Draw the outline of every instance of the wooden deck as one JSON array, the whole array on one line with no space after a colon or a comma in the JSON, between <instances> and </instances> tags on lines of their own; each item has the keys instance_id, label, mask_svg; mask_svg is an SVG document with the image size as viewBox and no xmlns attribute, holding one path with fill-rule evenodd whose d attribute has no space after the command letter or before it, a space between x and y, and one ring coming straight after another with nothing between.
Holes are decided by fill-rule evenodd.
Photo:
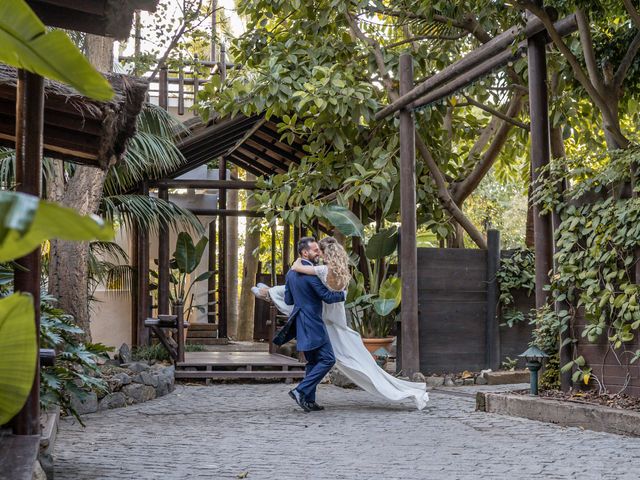
<instances>
[{"instance_id":1,"label":"wooden deck","mask_svg":"<svg viewBox=\"0 0 640 480\"><path fill-rule=\"evenodd\" d=\"M218 352L185 352L185 361L177 363L175 375L176 379L243 379L276 378L292 379L303 377L305 364L293 358L278 354L263 352L216 351Z\"/></svg>"}]
</instances>

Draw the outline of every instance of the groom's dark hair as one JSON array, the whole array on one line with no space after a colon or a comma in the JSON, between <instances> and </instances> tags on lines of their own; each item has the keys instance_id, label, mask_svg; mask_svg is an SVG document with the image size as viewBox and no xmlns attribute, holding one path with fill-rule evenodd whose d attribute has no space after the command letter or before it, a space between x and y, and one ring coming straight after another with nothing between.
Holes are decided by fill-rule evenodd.
<instances>
[{"instance_id":1,"label":"groom's dark hair","mask_svg":"<svg viewBox=\"0 0 640 480\"><path fill-rule=\"evenodd\" d=\"M303 237L298 241L297 246L297 252L299 256L304 250L309 250L310 244L316 242L316 239L313 237Z\"/></svg>"}]
</instances>

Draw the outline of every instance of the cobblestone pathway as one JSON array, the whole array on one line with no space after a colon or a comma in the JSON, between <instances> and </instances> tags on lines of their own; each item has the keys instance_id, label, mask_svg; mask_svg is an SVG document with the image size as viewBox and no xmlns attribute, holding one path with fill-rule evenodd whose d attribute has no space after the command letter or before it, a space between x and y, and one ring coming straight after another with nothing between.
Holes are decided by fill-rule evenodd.
<instances>
[{"instance_id":1,"label":"cobblestone pathway","mask_svg":"<svg viewBox=\"0 0 640 480\"><path fill-rule=\"evenodd\" d=\"M238 478L279 480L298 479L401 480L476 479L640 479L640 439L559 427L520 419L474 412L473 398L432 392L430 405L420 413L408 405L394 405L372 398L364 392L322 385L317 398L328 408L323 412L305 414L297 409L287 395L288 385L283 384L190 386L178 386L175 393L149 403L86 416L86 429L71 420L63 420L56 448L56 480L120 479L233 479Z\"/></svg>"}]
</instances>

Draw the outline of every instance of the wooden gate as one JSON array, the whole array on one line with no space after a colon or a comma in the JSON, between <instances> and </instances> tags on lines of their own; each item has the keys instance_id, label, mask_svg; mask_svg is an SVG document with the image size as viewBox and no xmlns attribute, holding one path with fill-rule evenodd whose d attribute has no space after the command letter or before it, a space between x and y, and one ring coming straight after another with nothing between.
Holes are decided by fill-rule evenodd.
<instances>
[{"instance_id":1,"label":"wooden gate","mask_svg":"<svg viewBox=\"0 0 640 480\"><path fill-rule=\"evenodd\" d=\"M488 307L494 302L494 311L497 304L497 292L491 292L488 286L493 279L488 277L488 251L477 249L433 249L419 248L418 253L418 277L420 368L423 373L452 373L466 370L477 371L488 367L489 348L495 349L494 353L501 363L506 357L515 358L526 349L531 337L531 327L526 324L518 324L513 327L499 327L500 319L499 313L489 320ZM517 308L527 310L533 307L534 298L516 294ZM487 333L492 327L497 331L497 337L494 342L487 338ZM487 321L494 322L489 329Z\"/></svg>"}]
</instances>

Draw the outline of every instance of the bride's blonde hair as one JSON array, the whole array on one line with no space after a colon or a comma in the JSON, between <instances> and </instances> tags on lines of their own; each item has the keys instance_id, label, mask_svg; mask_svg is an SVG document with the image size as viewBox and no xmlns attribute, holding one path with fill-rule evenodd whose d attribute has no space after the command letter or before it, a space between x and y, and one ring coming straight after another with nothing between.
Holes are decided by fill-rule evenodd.
<instances>
[{"instance_id":1,"label":"bride's blonde hair","mask_svg":"<svg viewBox=\"0 0 640 480\"><path fill-rule=\"evenodd\" d=\"M349 258L343 246L333 237L325 237L318 242L319 246L323 253L324 262L328 267L328 277L327 282L333 284L336 290L342 290L346 288L351 280L351 276L349 268Z\"/></svg>"}]
</instances>

